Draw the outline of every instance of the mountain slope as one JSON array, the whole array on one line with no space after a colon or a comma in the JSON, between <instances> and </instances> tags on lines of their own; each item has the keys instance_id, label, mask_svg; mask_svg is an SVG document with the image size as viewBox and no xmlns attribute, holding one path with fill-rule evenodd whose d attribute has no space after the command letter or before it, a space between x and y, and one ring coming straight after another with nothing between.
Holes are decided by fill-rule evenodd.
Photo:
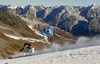
<instances>
[{"instance_id":1,"label":"mountain slope","mask_svg":"<svg viewBox=\"0 0 100 64\"><path fill-rule=\"evenodd\" d=\"M10 38L5 36L4 34L0 32L0 59L6 59L10 57L10 56L16 54L14 52L19 50L20 49L22 44L24 43L21 41L14 40Z\"/></svg>"},{"instance_id":2,"label":"mountain slope","mask_svg":"<svg viewBox=\"0 0 100 64\"><path fill-rule=\"evenodd\" d=\"M29 19L31 18L27 19L29 18L24 18L25 21L25 19L30 20L30 22L26 22L21 19L21 16L18 16L17 14L17 16L10 13L6 11L0 11L0 46L1 44L0 52L1 50L0 54L1 58L0 59L6 59L17 53L21 53L18 51L23 47L23 43L27 42L28 43L29 43L34 47L36 51L39 51L43 49L43 38L41 25L44 24L46 27L46 24L49 28L51 26L47 24L41 19L40 19L33 17L35 19ZM61 36L55 35L56 31L54 34L56 44L57 43L59 43L58 39L62 39L59 41L66 40L62 42L60 42L60 46L62 44L68 43L71 44L75 44L76 38L75 36L73 39L72 35L73 36L72 34L68 35L68 37L64 37L63 35ZM45 39L46 41L45 43L46 47L44 48L51 48L52 42L52 37L50 36L51 37L46 37ZM68 33L64 32L66 33L66 35L70 33ZM59 31L63 31L61 30L59 29ZM24 49L23 53L25 51ZM31 26L33 27L30 27Z\"/></svg>"},{"instance_id":3,"label":"mountain slope","mask_svg":"<svg viewBox=\"0 0 100 64\"><path fill-rule=\"evenodd\" d=\"M19 17L15 16L14 15L4 11L0 11L0 59L7 59L13 55L16 54L15 52L19 51L22 47L25 42L32 44L33 46L36 45L38 45L34 48L37 50L42 49L41 47L42 43L39 44L38 42L34 42L34 44L31 43L33 42L30 42L22 40L16 40L9 37L4 34L6 34L13 35L11 36L24 37L22 38L28 37L37 39L41 39L42 37L38 35L27 26L25 22L22 21ZM40 46L39 48L37 47Z\"/></svg>"},{"instance_id":4,"label":"mountain slope","mask_svg":"<svg viewBox=\"0 0 100 64\"><path fill-rule=\"evenodd\" d=\"M41 38L43 38L39 36L34 33L22 20L16 16L14 16L14 15L4 11L0 11L1 15L0 13L0 26L7 28L9 29L7 30L11 29L13 32L12 31L12 35L14 31L19 33L21 36L26 37L30 37ZM3 30L5 31L0 30L1 32L5 33L7 31ZM34 35L33 36L33 34L34 34ZM16 34L16 36L17 36L17 35Z\"/></svg>"},{"instance_id":5,"label":"mountain slope","mask_svg":"<svg viewBox=\"0 0 100 64\"><path fill-rule=\"evenodd\" d=\"M54 40L55 40L55 42L62 44L62 43L69 43L69 42L73 42L74 43L77 40L77 37L74 36L74 35L72 35L71 33L65 31L58 28L57 27L53 27L54 30L54 37L56 38ZM39 19L38 18L33 20L31 20L27 18L21 17L21 19L23 19L29 25L30 25L32 30L35 31L36 33L39 33L42 34L42 29L41 26L43 26L43 28L51 28L51 26L46 23L45 23L45 21L43 21L42 19ZM52 37L51 36L48 37L48 40L51 42L52 42ZM60 42L64 40L66 40L64 42ZM64 34L62 34L63 32ZM42 35L40 35L41 37ZM61 40L59 41L59 39ZM66 41L69 41L69 42ZM37 20L38 19L38 20Z\"/></svg>"}]
</instances>

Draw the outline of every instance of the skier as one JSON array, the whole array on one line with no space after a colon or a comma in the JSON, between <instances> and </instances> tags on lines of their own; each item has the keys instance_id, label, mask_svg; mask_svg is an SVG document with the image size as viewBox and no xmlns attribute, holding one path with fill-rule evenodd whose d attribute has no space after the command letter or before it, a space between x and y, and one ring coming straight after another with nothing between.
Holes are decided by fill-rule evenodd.
<instances>
[{"instance_id":1,"label":"skier","mask_svg":"<svg viewBox=\"0 0 100 64\"><path fill-rule=\"evenodd\" d=\"M27 43L24 43L24 47L20 50L22 53L22 49L23 51L26 47L27 48L26 52L28 53L29 52L34 52L34 48L32 47L33 46Z\"/></svg>"}]
</instances>

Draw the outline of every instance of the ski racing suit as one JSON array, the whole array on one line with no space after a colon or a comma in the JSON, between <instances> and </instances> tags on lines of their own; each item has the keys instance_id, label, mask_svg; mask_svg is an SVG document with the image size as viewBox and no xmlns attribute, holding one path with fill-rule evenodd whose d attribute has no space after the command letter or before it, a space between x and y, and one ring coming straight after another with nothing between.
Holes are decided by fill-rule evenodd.
<instances>
[{"instance_id":1,"label":"ski racing suit","mask_svg":"<svg viewBox=\"0 0 100 64\"><path fill-rule=\"evenodd\" d=\"M27 48L26 52L32 52L32 46L29 44L25 45L24 46L20 51L25 50L23 49Z\"/></svg>"}]
</instances>

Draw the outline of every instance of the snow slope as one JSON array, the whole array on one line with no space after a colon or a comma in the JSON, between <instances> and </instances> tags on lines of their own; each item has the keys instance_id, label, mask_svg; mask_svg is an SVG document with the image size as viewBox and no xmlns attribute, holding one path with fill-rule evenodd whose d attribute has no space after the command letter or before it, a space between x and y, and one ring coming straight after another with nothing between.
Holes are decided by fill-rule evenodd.
<instances>
[{"instance_id":1,"label":"snow slope","mask_svg":"<svg viewBox=\"0 0 100 64\"><path fill-rule=\"evenodd\" d=\"M12 59L4 60L0 60L0 64L100 64L100 45L96 46L85 47L76 49L71 49L60 51L58 51L50 53L36 55L25 57Z\"/></svg>"},{"instance_id":2,"label":"snow slope","mask_svg":"<svg viewBox=\"0 0 100 64\"><path fill-rule=\"evenodd\" d=\"M71 45L61 49L62 48L57 45L55 45L55 47L58 46L58 48L61 48L57 50L54 50L54 48L46 50L44 50L37 54L35 54L32 56L30 56L18 58L4 60L0 60L0 64L100 64L100 42L99 44L100 40L100 36L96 36L92 38L85 37L81 37L77 40L77 44L75 45Z\"/></svg>"}]
</instances>

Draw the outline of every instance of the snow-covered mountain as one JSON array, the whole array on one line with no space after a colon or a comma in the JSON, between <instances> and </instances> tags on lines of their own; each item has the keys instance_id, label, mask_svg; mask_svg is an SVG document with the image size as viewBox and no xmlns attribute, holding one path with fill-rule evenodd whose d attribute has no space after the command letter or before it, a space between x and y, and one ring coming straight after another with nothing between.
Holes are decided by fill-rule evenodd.
<instances>
[{"instance_id":1,"label":"snow-covered mountain","mask_svg":"<svg viewBox=\"0 0 100 64\"><path fill-rule=\"evenodd\" d=\"M65 5L67 6L58 5L60 6L55 6L47 7L42 5L40 6L34 6L30 5L24 6L20 6L6 5L2 5L0 6L0 10L8 11L12 13L20 15L25 17L37 17L42 19L47 23L51 25L53 21L54 25L54 26L59 27L59 28L71 33L76 36L92 36L98 34L100 34L100 29L99 31L100 27L99 25L100 19L99 21L100 15L100 6L98 6L98 5L94 3L94 4L87 6L88 7L82 6L71 6ZM30 18L32 19L34 18Z\"/></svg>"},{"instance_id":2,"label":"snow-covered mountain","mask_svg":"<svg viewBox=\"0 0 100 64\"><path fill-rule=\"evenodd\" d=\"M8 8L15 9L18 7L16 6L14 6L10 4L10 5L7 6Z\"/></svg>"}]
</instances>

